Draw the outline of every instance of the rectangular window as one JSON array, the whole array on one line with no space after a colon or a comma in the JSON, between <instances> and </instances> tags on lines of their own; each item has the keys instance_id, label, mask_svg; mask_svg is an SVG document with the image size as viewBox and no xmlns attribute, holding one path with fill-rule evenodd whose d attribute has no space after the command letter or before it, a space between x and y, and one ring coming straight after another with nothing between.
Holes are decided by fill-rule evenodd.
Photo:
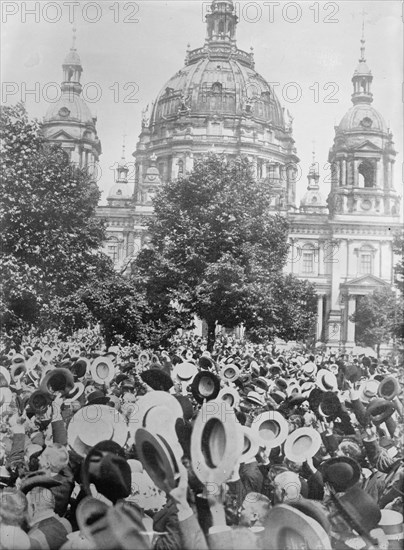
<instances>
[{"instance_id":1,"label":"rectangular window","mask_svg":"<svg viewBox=\"0 0 404 550\"><path fill-rule=\"evenodd\" d=\"M360 273L363 274L371 274L372 268L372 258L371 254L361 254L360 265Z\"/></svg>"},{"instance_id":2,"label":"rectangular window","mask_svg":"<svg viewBox=\"0 0 404 550\"><path fill-rule=\"evenodd\" d=\"M302 272L305 274L312 274L314 271L314 256L313 252L309 251L311 252L304 252L302 258Z\"/></svg>"}]
</instances>

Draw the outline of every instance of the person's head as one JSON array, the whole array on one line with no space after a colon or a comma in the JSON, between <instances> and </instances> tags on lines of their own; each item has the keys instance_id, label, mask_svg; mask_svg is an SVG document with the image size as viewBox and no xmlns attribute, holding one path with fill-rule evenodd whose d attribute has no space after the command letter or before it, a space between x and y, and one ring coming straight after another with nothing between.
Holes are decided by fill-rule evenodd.
<instances>
[{"instance_id":1,"label":"person's head","mask_svg":"<svg viewBox=\"0 0 404 550\"><path fill-rule=\"evenodd\" d=\"M31 523L35 521L35 517L38 513L48 511L54 511L55 505L55 500L54 496L50 490L46 488L42 487L35 487L27 493L28 509L28 518Z\"/></svg>"},{"instance_id":2,"label":"person's head","mask_svg":"<svg viewBox=\"0 0 404 550\"><path fill-rule=\"evenodd\" d=\"M274 480L275 498L275 502L279 503L287 501L296 500L300 499L301 483L298 474L294 472L290 471L286 471L277 475Z\"/></svg>"},{"instance_id":3,"label":"person's head","mask_svg":"<svg viewBox=\"0 0 404 550\"><path fill-rule=\"evenodd\" d=\"M270 509L270 500L263 494L255 492L251 492L246 495L239 511L239 525L247 527L259 526L263 526Z\"/></svg>"},{"instance_id":4,"label":"person's head","mask_svg":"<svg viewBox=\"0 0 404 550\"><path fill-rule=\"evenodd\" d=\"M69 456L66 447L58 443L54 443L47 446L39 457L39 464L40 468L49 470L53 473L57 473L67 466L69 460Z\"/></svg>"},{"instance_id":5,"label":"person's head","mask_svg":"<svg viewBox=\"0 0 404 550\"><path fill-rule=\"evenodd\" d=\"M28 505L26 496L20 491L12 487L1 490L0 495L0 525L6 526L18 526L24 528L27 521L28 511Z\"/></svg>"}]
</instances>

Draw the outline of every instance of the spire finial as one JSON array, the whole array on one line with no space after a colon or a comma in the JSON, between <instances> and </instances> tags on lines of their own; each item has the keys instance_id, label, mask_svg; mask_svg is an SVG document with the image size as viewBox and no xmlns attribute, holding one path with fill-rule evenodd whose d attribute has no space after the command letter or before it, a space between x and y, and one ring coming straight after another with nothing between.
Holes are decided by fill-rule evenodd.
<instances>
[{"instance_id":1,"label":"spire finial","mask_svg":"<svg viewBox=\"0 0 404 550\"><path fill-rule=\"evenodd\" d=\"M123 136L122 149L122 160L125 160L125 150L126 146L125 141L126 135L124 132Z\"/></svg>"},{"instance_id":2,"label":"spire finial","mask_svg":"<svg viewBox=\"0 0 404 550\"><path fill-rule=\"evenodd\" d=\"M365 57L365 39L364 35L365 19L366 12L363 9L362 14L362 28L361 45L361 49L360 47L361 52L361 56L359 61L366 61L364 55Z\"/></svg>"},{"instance_id":3,"label":"spire finial","mask_svg":"<svg viewBox=\"0 0 404 550\"><path fill-rule=\"evenodd\" d=\"M72 30L73 34L72 39L72 45L71 50L75 51L76 49L76 31L77 31L76 27L73 27Z\"/></svg>"}]
</instances>

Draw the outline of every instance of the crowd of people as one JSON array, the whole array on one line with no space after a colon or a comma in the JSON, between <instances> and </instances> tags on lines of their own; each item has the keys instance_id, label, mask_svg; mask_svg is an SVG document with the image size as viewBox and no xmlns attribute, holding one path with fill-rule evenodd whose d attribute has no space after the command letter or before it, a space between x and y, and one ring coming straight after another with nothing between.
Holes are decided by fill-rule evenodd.
<instances>
[{"instance_id":1,"label":"crowd of people","mask_svg":"<svg viewBox=\"0 0 404 550\"><path fill-rule=\"evenodd\" d=\"M396 361L360 355L282 349L273 344L255 345L229 337L220 338L210 353L203 337L178 336L167 349L150 350L120 346L105 347L94 333L87 332L63 342L55 336L25 340L17 350L9 346L0 353L0 548L9 550L140 549L170 550L291 549L370 549L399 550L403 541L403 485L402 366Z\"/></svg>"}]
</instances>

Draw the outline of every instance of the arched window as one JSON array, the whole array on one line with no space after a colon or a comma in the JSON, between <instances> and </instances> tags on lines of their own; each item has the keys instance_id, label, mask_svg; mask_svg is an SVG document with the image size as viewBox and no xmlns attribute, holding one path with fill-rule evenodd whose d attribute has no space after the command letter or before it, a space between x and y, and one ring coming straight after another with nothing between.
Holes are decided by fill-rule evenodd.
<instances>
[{"instance_id":1,"label":"arched window","mask_svg":"<svg viewBox=\"0 0 404 550\"><path fill-rule=\"evenodd\" d=\"M219 34L225 32L225 22L222 20L219 21L218 30Z\"/></svg>"},{"instance_id":2,"label":"arched window","mask_svg":"<svg viewBox=\"0 0 404 550\"><path fill-rule=\"evenodd\" d=\"M361 87L363 92L366 92L366 81L367 80L363 79L361 81Z\"/></svg>"},{"instance_id":3,"label":"arched window","mask_svg":"<svg viewBox=\"0 0 404 550\"><path fill-rule=\"evenodd\" d=\"M358 182L359 180L359 186L362 187L369 188L374 187L375 183L375 171L373 166L370 162L364 161L359 165L358 171L359 173Z\"/></svg>"},{"instance_id":4,"label":"arched window","mask_svg":"<svg viewBox=\"0 0 404 550\"><path fill-rule=\"evenodd\" d=\"M179 160L177 164L178 164L178 177L182 177L184 172L184 164L182 160Z\"/></svg>"}]
</instances>

